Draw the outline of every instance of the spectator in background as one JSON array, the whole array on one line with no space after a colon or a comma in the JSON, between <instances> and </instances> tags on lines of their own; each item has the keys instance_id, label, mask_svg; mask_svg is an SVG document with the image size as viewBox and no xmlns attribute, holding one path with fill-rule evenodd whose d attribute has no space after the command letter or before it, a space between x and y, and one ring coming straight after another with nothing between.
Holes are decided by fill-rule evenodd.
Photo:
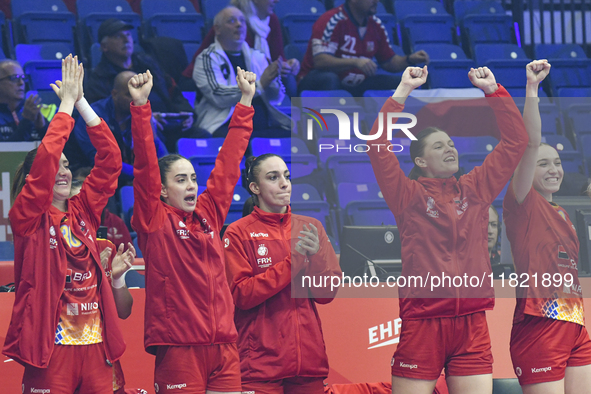
<instances>
[{"instance_id":1,"label":"spectator in background","mask_svg":"<svg viewBox=\"0 0 591 394\"><path fill-rule=\"evenodd\" d=\"M488 233L488 248L489 256L491 264L496 264L500 263L500 255L498 239L499 235L500 221L499 215L497 210L492 204L489 208Z\"/></svg>"},{"instance_id":2,"label":"spectator in background","mask_svg":"<svg viewBox=\"0 0 591 394\"><path fill-rule=\"evenodd\" d=\"M122 244L125 246L133 243L130 233L124 221L118 216L110 212L106 206L102 211L100 225L107 227L107 239L114 244L117 249ZM90 167L83 167L74 172L72 177L71 196L77 195L81 188L84 181L89 175L92 168Z\"/></svg>"},{"instance_id":3,"label":"spectator in background","mask_svg":"<svg viewBox=\"0 0 591 394\"><path fill-rule=\"evenodd\" d=\"M29 141L42 139L47 129L48 124L41 112L41 100L37 94L32 95L25 100L25 81L26 77L22 68L17 61L8 59L0 62L0 141Z\"/></svg>"},{"instance_id":4,"label":"spectator in background","mask_svg":"<svg viewBox=\"0 0 591 394\"><path fill-rule=\"evenodd\" d=\"M186 100L172 78L165 74L154 59L143 53L134 53L134 44L131 31L134 27L118 19L108 19L101 24L98 33L98 40L101 46L102 55L99 63L85 79L85 93L90 103L106 98L111 94L116 76L123 71L143 72L147 69L151 70L154 77L154 87L150 95L150 99L158 129L163 133L168 151L176 151L176 141L180 138L198 138L209 137L209 134L194 127L195 115L190 103Z\"/></svg>"},{"instance_id":5,"label":"spectator in background","mask_svg":"<svg viewBox=\"0 0 591 394\"><path fill-rule=\"evenodd\" d=\"M131 182L133 178L133 160L134 158L132 148L130 104L132 100L127 86L128 82L136 73L132 71L123 71L116 76L110 96L104 99L97 101L91 105L98 116L106 122L116 139L121 152L123 163L123 167L119 182L119 187ZM96 150L90 141L83 119L79 118L76 123L73 132L79 147L83 153L79 164L84 167L93 167ZM162 141L156 136L154 137L158 158L168 154L167 150Z\"/></svg>"},{"instance_id":6,"label":"spectator in background","mask_svg":"<svg viewBox=\"0 0 591 394\"><path fill-rule=\"evenodd\" d=\"M214 19L215 41L196 58L193 74L193 79L203 96L196 105L196 109L200 116L198 126L212 133L214 137L225 137L228 132L228 126L235 107L242 94L236 82L236 67L252 72L261 77L256 82L256 92L252 104L255 109L253 137L290 137L291 119L273 106L280 104L284 97L284 89L281 82L281 63L277 61L270 63L264 54L249 47L245 40L247 24L243 13L237 7L229 6L220 11ZM283 134L277 129L283 129Z\"/></svg>"},{"instance_id":7,"label":"spectator in background","mask_svg":"<svg viewBox=\"0 0 591 394\"><path fill-rule=\"evenodd\" d=\"M300 62L294 58L284 61L284 45L280 21L276 14L272 13L275 5L279 0L231 0L230 4L241 10L245 17L247 25L246 42L249 46L264 53L269 61L278 61L282 62L281 72L282 78L282 82L286 89L286 94L291 97L297 95L297 86L295 78L300 69ZM192 61L183 73L183 76L191 79L196 57L213 43L215 39L215 29L212 27L194 56Z\"/></svg>"},{"instance_id":8,"label":"spectator in background","mask_svg":"<svg viewBox=\"0 0 591 394\"><path fill-rule=\"evenodd\" d=\"M391 47L385 28L376 16L378 0L346 0L344 4L323 14L313 26L312 36L308 46L298 78L298 90L327 90L346 89L356 96L362 96L365 90L374 89L395 89L400 81L400 77L392 75L376 74L378 65L373 59L385 70L392 73L402 71L408 66L429 62L427 52L419 51L407 56L396 55Z\"/></svg>"}]
</instances>

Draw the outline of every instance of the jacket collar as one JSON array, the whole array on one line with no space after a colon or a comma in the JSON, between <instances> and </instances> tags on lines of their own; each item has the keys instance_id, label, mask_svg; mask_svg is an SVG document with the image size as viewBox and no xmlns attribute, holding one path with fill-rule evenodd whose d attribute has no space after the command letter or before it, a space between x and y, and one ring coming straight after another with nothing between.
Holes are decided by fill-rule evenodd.
<instances>
[{"instance_id":1,"label":"jacket collar","mask_svg":"<svg viewBox=\"0 0 591 394\"><path fill-rule=\"evenodd\" d=\"M252 214L259 219L264 222L270 224L276 225L287 224L289 225L291 221L291 208L289 205L287 212L282 214L266 212L259 208L260 207L255 206Z\"/></svg>"},{"instance_id":2,"label":"jacket collar","mask_svg":"<svg viewBox=\"0 0 591 394\"><path fill-rule=\"evenodd\" d=\"M436 193L444 193L455 192L458 181L454 176L452 176L448 178L437 178L419 177L418 182L424 186L429 192Z\"/></svg>"}]
</instances>

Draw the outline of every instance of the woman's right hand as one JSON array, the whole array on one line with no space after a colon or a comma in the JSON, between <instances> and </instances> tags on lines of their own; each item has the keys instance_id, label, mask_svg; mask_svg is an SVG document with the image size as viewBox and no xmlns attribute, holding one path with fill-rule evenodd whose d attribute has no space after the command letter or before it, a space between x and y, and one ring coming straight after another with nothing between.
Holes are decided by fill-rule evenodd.
<instances>
[{"instance_id":1,"label":"woman's right hand","mask_svg":"<svg viewBox=\"0 0 591 394\"><path fill-rule=\"evenodd\" d=\"M66 58L62 60L62 80L50 85L61 101L73 104L78 100L80 85L80 78L83 74L82 70L82 66L78 64L77 56L72 57L71 53Z\"/></svg>"},{"instance_id":2,"label":"woman's right hand","mask_svg":"<svg viewBox=\"0 0 591 394\"><path fill-rule=\"evenodd\" d=\"M421 86L426 83L428 73L427 64L423 67L407 67L404 72L401 78L401 81L394 94L393 93L393 98L406 99L413 90Z\"/></svg>"},{"instance_id":3,"label":"woman's right hand","mask_svg":"<svg viewBox=\"0 0 591 394\"><path fill-rule=\"evenodd\" d=\"M542 82L546 77L549 74L551 66L545 58L541 60L535 60L527 64L526 68L527 84L538 84Z\"/></svg>"},{"instance_id":4,"label":"woman's right hand","mask_svg":"<svg viewBox=\"0 0 591 394\"><path fill-rule=\"evenodd\" d=\"M133 101L134 106L140 106L146 104L153 85L153 77L149 70L147 70L146 73L141 73L134 76L129 80L128 84L128 88Z\"/></svg>"}]
</instances>

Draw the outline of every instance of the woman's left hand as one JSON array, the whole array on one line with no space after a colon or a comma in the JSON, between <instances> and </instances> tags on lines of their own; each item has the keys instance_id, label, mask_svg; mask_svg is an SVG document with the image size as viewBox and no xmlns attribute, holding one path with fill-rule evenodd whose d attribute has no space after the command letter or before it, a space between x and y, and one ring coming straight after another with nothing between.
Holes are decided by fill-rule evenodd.
<instances>
[{"instance_id":1,"label":"woman's left hand","mask_svg":"<svg viewBox=\"0 0 591 394\"><path fill-rule=\"evenodd\" d=\"M299 240L297 244L300 247L305 250L308 256L314 255L318 252L320 247L319 242L318 229L314 225L310 223L310 229L305 225L303 226L303 230L299 233L303 235L298 236Z\"/></svg>"},{"instance_id":2,"label":"woman's left hand","mask_svg":"<svg viewBox=\"0 0 591 394\"><path fill-rule=\"evenodd\" d=\"M473 68L469 71L468 76L470 80L474 86L483 90L485 94L493 94L498 88L494 75L491 70L487 67L480 67L475 69Z\"/></svg>"}]
</instances>

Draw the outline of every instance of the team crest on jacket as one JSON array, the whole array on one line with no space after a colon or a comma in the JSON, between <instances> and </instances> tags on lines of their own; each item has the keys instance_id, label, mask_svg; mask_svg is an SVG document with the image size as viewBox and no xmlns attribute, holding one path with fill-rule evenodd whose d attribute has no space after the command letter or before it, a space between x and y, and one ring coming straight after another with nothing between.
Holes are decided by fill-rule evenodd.
<instances>
[{"instance_id":1,"label":"team crest on jacket","mask_svg":"<svg viewBox=\"0 0 591 394\"><path fill-rule=\"evenodd\" d=\"M260 244L262 245L259 245L257 252L259 256L266 256L268 254L268 250L266 246L264 244Z\"/></svg>"},{"instance_id":2,"label":"team crest on jacket","mask_svg":"<svg viewBox=\"0 0 591 394\"><path fill-rule=\"evenodd\" d=\"M49 232L50 234L53 238L56 234L55 229L53 225L51 227L50 225Z\"/></svg>"},{"instance_id":3,"label":"team crest on jacket","mask_svg":"<svg viewBox=\"0 0 591 394\"><path fill-rule=\"evenodd\" d=\"M224 247L227 248L229 246L230 242L229 238L225 238L224 241Z\"/></svg>"},{"instance_id":4,"label":"team crest on jacket","mask_svg":"<svg viewBox=\"0 0 591 394\"><path fill-rule=\"evenodd\" d=\"M427 215L433 218L439 218L439 214L437 210L435 208L435 202L433 198L432 197L428 197L427 202L427 212L426 210Z\"/></svg>"},{"instance_id":5,"label":"team crest on jacket","mask_svg":"<svg viewBox=\"0 0 591 394\"><path fill-rule=\"evenodd\" d=\"M463 199L459 199L459 198L454 199L454 203L456 204L456 211L458 216L460 216L467 210L468 204L467 199L465 196Z\"/></svg>"},{"instance_id":6,"label":"team crest on jacket","mask_svg":"<svg viewBox=\"0 0 591 394\"><path fill-rule=\"evenodd\" d=\"M179 221L179 227L184 228L186 227L185 223L184 223L181 221Z\"/></svg>"}]
</instances>

